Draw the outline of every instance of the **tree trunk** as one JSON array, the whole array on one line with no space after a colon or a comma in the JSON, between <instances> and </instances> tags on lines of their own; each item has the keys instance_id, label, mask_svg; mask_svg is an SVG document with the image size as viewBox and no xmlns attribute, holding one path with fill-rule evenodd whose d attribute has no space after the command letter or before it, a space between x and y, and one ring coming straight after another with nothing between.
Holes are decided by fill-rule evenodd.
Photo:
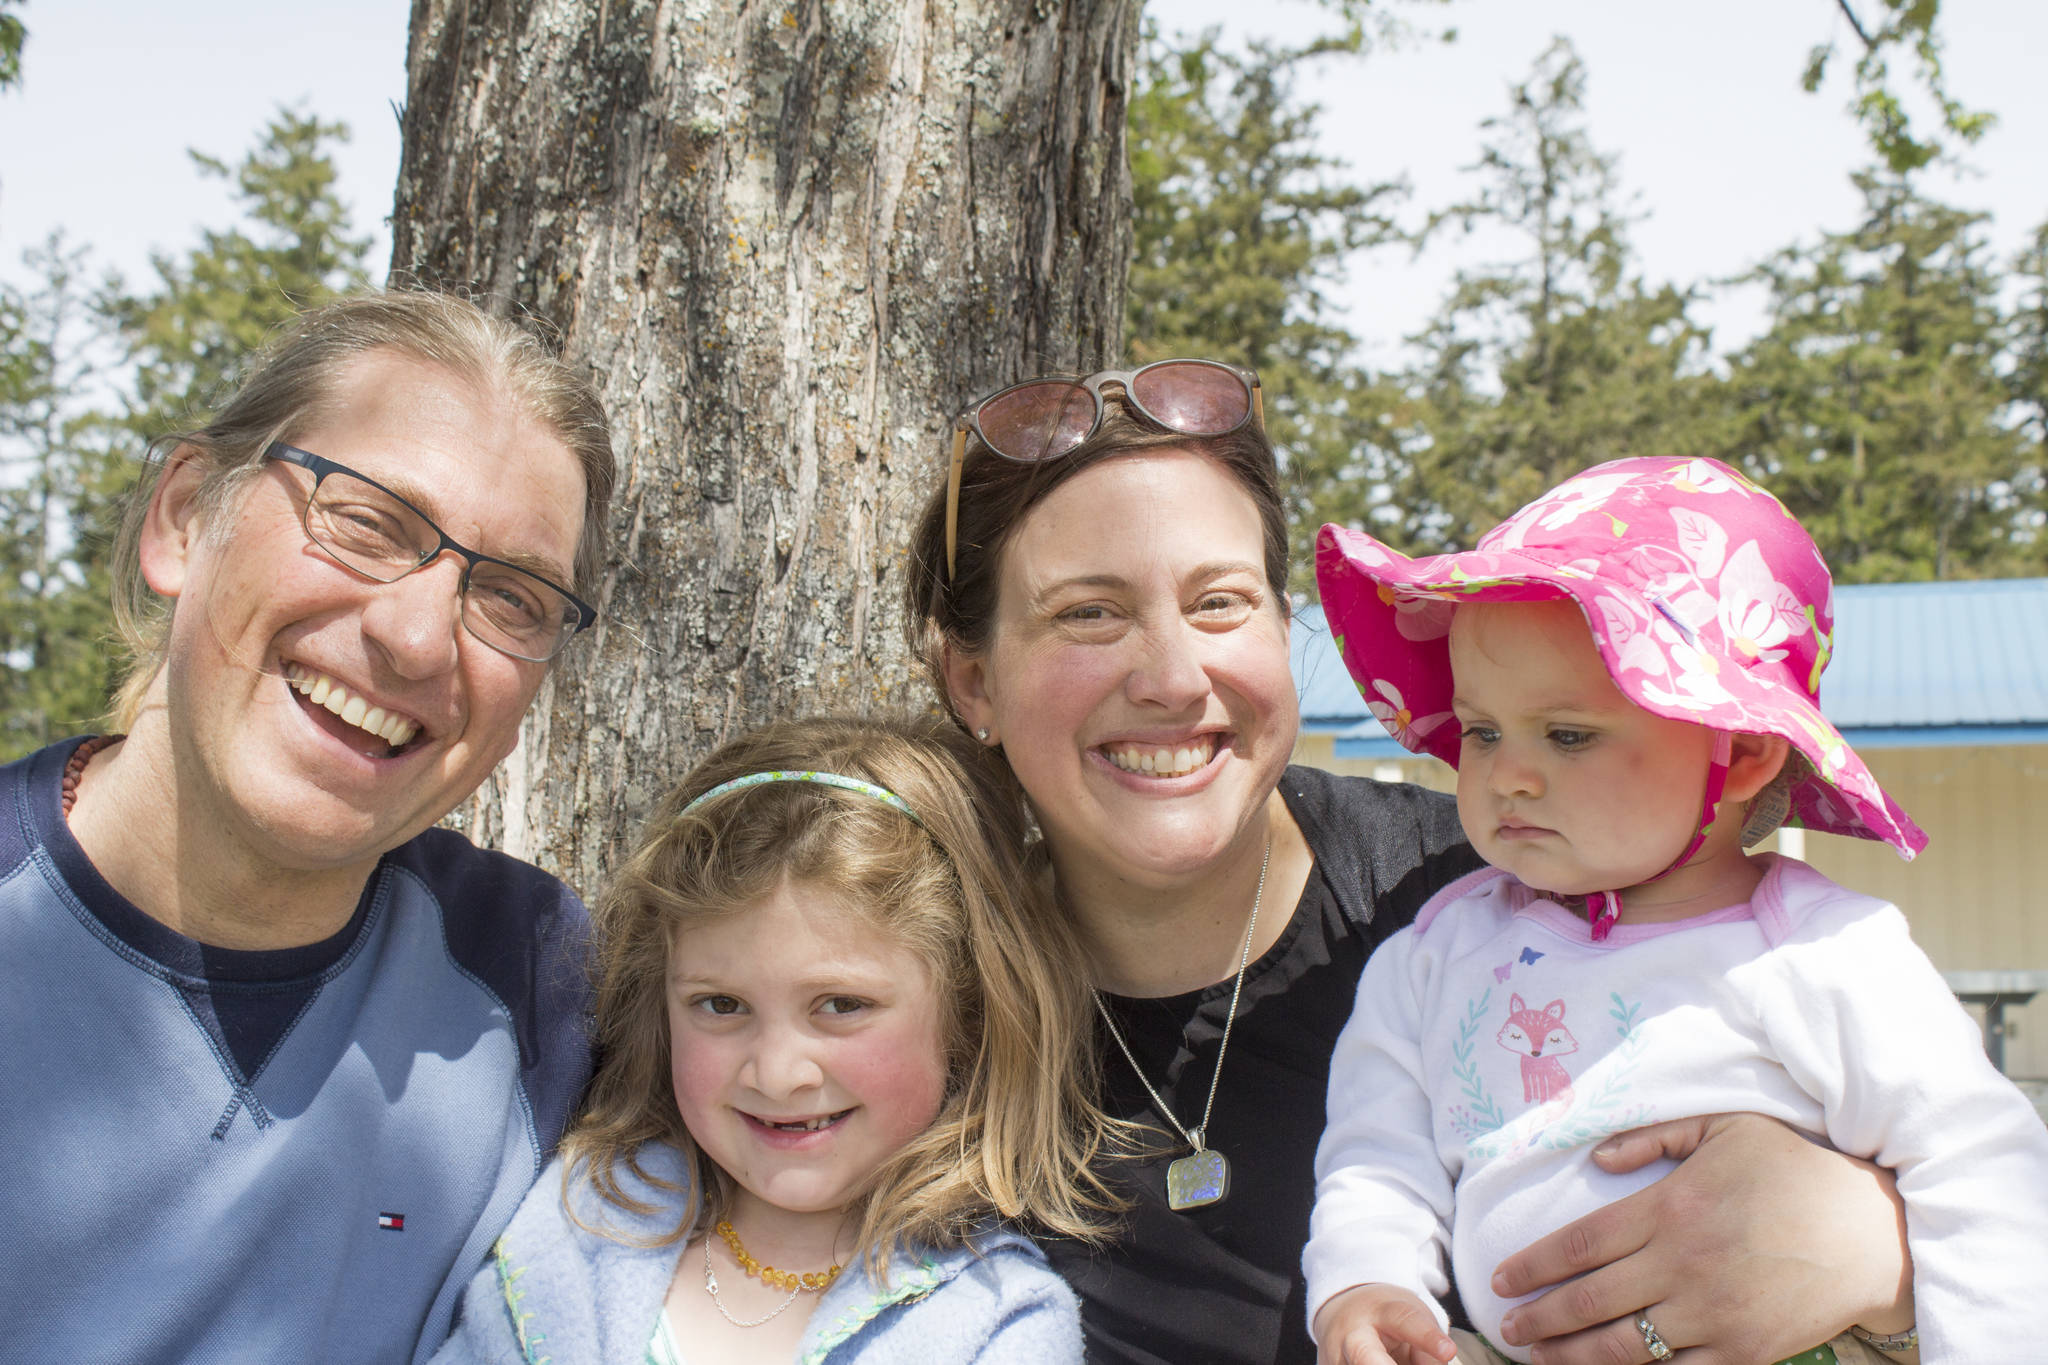
<instances>
[{"instance_id":1,"label":"tree trunk","mask_svg":"<svg viewBox=\"0 0 2048 1365\"><path fill-rule=\"evenodd\" d=\"M595 372L613 422L621 469L597 631L570 649L527 720L520 750L456 818L476 838L547 866L587 892L663 788L711 746L770 716L846 708L921 709L902 643L900 598L909 521L943 471L952 417L977 392L1043 368L1090 369L1115 356L1131 238L1124 127L1140 0L414 0L392 278L469 290L490 309L538 316L560 330L567 356Z\"/></svg>"}]
</instances>

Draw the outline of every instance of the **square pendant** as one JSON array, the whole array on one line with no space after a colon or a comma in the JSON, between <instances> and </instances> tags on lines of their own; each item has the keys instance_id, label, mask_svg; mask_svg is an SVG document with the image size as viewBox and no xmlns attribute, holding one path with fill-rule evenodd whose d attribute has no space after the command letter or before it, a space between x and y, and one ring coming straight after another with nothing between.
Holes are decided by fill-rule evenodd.
<instances>
[{"instance_id":1,"label":"square pendant","mask_svg":"<svg viewBox=\"0 0 2048 1365\"><path fill-rule=\"evenodd\" d=\"M1167 1172L1167 1201L1170 1208L1177 1211L1214 1204L1226 1197L1229 1187L1229 1169L1227 1161L1220 1152L1205 1148L1170 1163Z\"/></svg>"}]
</instances>

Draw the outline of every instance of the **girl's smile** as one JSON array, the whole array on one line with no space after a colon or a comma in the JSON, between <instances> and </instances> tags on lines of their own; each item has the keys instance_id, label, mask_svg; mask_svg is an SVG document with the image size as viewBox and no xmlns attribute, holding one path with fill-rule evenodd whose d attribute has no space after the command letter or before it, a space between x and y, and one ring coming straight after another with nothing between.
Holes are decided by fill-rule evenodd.
<instances>
[{"instance_id":1,"label":"girl's smile","mask_svg":"<svg viewBox=\"0 0 2048 1365\"><path fill-rule=\"evenodd\" d=\"M834 1133L855 1111L848 1109L817 1117L777 1120L741 1112L740 1117L755 1129L755 1138L773 1150L789 1152L815 1152L821 1150L830 1140Z\"/></svg>"},{"instance_id":2,"label":"girl's smile","mask_svg":"<svg viewBox=\"0 0 2048 1365\"><path fill-rule=\"evenodd\" d=\"M823 886L787 881L761 901L721 918L696 923L678 932L671 952L669 1004L672 1079L680 1113L697 1145L736 1182L735 1222L745 1225L749 1201L791 1213L827 1215L836 1222L882 1164L933 1122L943 1100L946 1078L940 1004L925 962Z\"/></svg>"}]
</instances>

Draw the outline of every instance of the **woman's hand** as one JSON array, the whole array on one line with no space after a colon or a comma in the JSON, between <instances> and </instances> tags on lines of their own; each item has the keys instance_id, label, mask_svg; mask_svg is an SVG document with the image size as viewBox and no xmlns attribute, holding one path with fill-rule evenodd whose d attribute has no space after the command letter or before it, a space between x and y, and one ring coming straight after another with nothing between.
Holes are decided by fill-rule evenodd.
<instances>
[{"instance_id":1,"label":"woman's hand","mask_svg":"<svg viewBox=\"0 0 2048 1365\"><path fill-rule=\"evenodd\" d=\"M1739 1113L1675 1121L1612 1137L1593 1153L1602 1168L1621 1173L1664 1155L1682 1163L1662 1179L1551 1234L1500 1263L1493 1290L1506 1298L1554 1288L1506 1315L1501 1331L1509 1344L1541 1343L1533 1352L1537 1365L1600 1365L1652 1359L1635 1318L1645 1314L1682 1365L1748 1365L1778 1361L1828 1340L1854 1323L1878 1332L1902 1331L1913 1319L1911 1264L1906 1249L1903 1207L1889 1171L1813 1144L1775 1120Z\"/></svg>"}]
</instances>

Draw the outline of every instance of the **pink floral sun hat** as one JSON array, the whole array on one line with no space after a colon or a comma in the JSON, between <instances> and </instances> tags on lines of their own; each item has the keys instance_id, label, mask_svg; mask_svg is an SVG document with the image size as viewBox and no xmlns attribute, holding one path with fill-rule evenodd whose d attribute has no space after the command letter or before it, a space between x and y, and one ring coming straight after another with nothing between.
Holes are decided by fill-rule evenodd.
<instances>
[{"instance_id":1,"label":"pink floral sun hat","mask_svg":"<svg viewBox=\"0 0 2048 1365\"><path fill-rule=\"evenodd\" d=\"M1570 597L1582 609L1607 669L1624 695L1654 714L1725 731L1782 735L1806 761L1790 785L1787 824L1888 843L1908 860L1926 846L1926 836L1880 786L1817 705L1819 679L1832 649L1832 577L1810 536L1773 496L1727 465L1710 459L1636 458L1605 463L1567 480L1485 535L1474 550L1412 559L1355 530L1325 524L1318 538L1317 571L1322 600L1335 642L1371 711L1405 747L1457 764L1459 747L1447 637L1454 604Z\"/></svg>"}]
</instances>

